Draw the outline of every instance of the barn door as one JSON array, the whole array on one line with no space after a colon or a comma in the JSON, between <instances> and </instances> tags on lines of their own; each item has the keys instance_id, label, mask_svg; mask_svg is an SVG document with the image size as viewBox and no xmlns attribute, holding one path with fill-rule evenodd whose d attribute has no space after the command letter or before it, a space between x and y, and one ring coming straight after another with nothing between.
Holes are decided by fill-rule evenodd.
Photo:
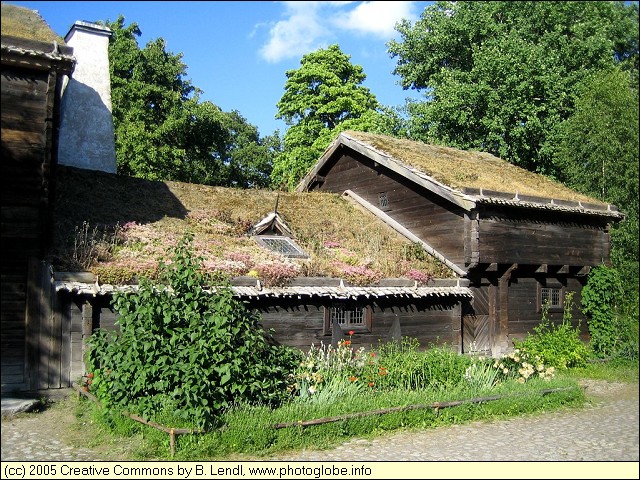
<instances>
[{"instance_id":1,"label":"barn door","mask_svg":"<svg viewBox=\"0 0 640 480\"><path fill-rule=\"evenodd\" d=\"M484 355L491 355L491 334L489 310L489 288L473 288L474 299L463 307L462 326L463 353L469 353L473 350Z\"/></svg>"}]
</instances>

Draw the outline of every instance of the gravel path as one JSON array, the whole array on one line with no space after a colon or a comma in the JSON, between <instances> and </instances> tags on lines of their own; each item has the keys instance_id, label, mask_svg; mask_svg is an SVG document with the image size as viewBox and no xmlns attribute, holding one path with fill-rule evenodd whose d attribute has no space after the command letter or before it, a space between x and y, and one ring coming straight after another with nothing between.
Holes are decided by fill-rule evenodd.
<instances>
[{"instance_id":1,"label":"gravel path","mask_svg":"<svg viewBox=\"0 0 640 480\"><path fill-rule=\"evenodd\" d=\"M372 440L354 439L333 450L319 451L308 450L292 454L272 456L268 460L287 461L353 461L356 451L358 461L594 461L639 462L639 407L638 384L630 384L589 381L586 393L592 400L591 405L581 410L563 410L541 415L517 417L507 420L473 423L412 432L390 434ZM66 422L74 422L72 417L63 418L57 409L53 408L39 413L22 414L11 417L3 417L1 431L1 461L75 461L121 460L117 446L100 450L84 447L73 447L65 443L58 427Z\"/></svg>"}]
</instances>

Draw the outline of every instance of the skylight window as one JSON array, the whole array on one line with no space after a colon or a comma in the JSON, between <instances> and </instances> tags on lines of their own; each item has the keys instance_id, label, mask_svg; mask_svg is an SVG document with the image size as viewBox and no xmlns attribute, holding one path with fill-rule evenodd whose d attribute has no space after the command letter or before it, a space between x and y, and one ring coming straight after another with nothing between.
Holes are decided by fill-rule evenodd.
<instances>
[{"instance_id":1,"label":"skylight window","mask_svg":"<svg viewBox=\"0 0 640 480\"><path fill-rule=\"evenodd\" d=\"M269 236L261 235L256 237L257 241L265 247L275 252L291 258L308 258L308 256L291 238L283 236Z\"/></svg>"}]
</instances>

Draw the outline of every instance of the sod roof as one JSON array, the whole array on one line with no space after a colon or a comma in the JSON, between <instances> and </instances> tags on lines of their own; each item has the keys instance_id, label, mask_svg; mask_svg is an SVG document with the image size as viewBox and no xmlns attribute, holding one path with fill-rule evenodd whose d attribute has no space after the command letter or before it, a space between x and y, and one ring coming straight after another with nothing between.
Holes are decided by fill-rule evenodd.
<instances>
[{"instance_id":1,"label":"sod roof","mask_svg":"<svg viewBox=\"0 0 640 480\"><path fill-rule=\"evenodd\" d=\"M463 192L467 189L479 189L540 197L577 202L581 201L606 206L601 201L575 191L551 179L516 166L489 153L477 151L468 151L442 146L426 144L421 142L369 133L352 131L346 131L344 134L368 145L380 152L386 154L395 160L416 169L450 188Z\"/></svg>"},{"instance_id":2,"label":"sod roof","mask_svg":"<svg viewBox=\"0 0 640 480\"><path fill-rule=\"evenodd\" d=\"M56 42L60 45L64 45L64 41L60 36L55 33L37 11L4 2L1 2L1 36L10 36L49 43Z\"/></svg>"},{"instance_id":3,"label":"sod roof","mask_svg":"<svg viewBox=\"0 0 640 480\"><path fill-rule=\"evenodd\" d=\"M176 182L156 182L100 172L59 166L53 206L54 220L52 259L56 271L89 271L97 275L100 283L125 285L141 275L154 276L159 259L170 260L170 247L177 244L188 231L194 236L192 246L196 254L201 256L208 270L232 276L255 276L267 285L283 284L295 277L334 277L355 285L374 285L382 278L408 278L424 284L431 278L454 278L453 272L405 238L345 197L337 194L313 192L300 193L234 189ZM262 246L248 232L275 209L276 201L278 215L290 230L295 241L310 258L286 258Z\"/></svg>"}]
</instances>

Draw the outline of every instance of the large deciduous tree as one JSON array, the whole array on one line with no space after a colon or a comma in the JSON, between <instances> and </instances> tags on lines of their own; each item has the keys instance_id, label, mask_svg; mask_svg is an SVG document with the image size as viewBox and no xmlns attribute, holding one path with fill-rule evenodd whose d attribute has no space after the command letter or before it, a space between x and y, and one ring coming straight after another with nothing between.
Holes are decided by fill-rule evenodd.
<instances>
[{"instance_id":1,"label":"large deciduous tree","mask_svg":"<svg viewBox=\"0 0 640 480\"><path fill-rule=\"evenodd\" d=\"M216 185L243 187L263 187L268 185L274 157L280 150L280 140L278 132L267 138L260 138L257 128L249 123L236 111L224 112L212 102L200 101L201 91L185 78L187 67L182 61L182 55L168 52L163 38L150 41L142 50L136 41L141 32L136 22L126 26L121 15L116 22L105 22L114 31L114 38L109 47L117 166L119 173L153 180L173 180Z\"/></svg>"},{"instance_id":2,"label":"large deciduous tree","mask_svg":"<svg viewBox=\"0 0 640 480\"><path fill-rule=\"evenodd\" d=\"M292 189L318 159L337 133L346 129L355 129L391 133L401 128L402 122L399 115L391 109L381 107L370 90L362 85L366 77L362 67L351 63L350 56L343 53L338 45L332 45L325 49L321 49L303 56L300 63L300 68L286 72L285 92L278 103L276 118L283 119L289 127L284 136L283 152L275 159L272 175L273 184L280 188Z\"/></svg>"},{"instance_id":3,"label":"large deciduous tree","mask_svg":"<svg viewBox=\"0 0 640 480\"><path fill-rule=\"evenodd\" d=\"M638 272L639 160L640 156L639 103L637 69L630 72L614 69L595 74L587 79L580 87L573 115L559 126L554 137L558 146L555 157L563 182L582 192L618 206L626 215L626 219L612 230L612 258L614 265L618 267L631 295L637 295Z\"/></svg>"},{"instance_id":4,"label":"large deciduous tree","mask_svg":"<svg viewBox=\"0 0 640 480\"><path fill-rule=\"evenodd\" d=\"M395 72L400 76L402 87L425 91L425 100L409 104L410 134L413 138L430 142L440 142L462 148L488 151L526 169L552 175L557 173L553 162L554 146L547 140L555 127L573 113L577 85L594 72L609 69L616 63L637 63L638 41L638 4L627 5L623 2L573 1L460 1L456 2L437 2L426 9L414 25L405 19L396 26L402 40L388 42L389 53L398 60Z\"/></svg>"}]
</instances>

